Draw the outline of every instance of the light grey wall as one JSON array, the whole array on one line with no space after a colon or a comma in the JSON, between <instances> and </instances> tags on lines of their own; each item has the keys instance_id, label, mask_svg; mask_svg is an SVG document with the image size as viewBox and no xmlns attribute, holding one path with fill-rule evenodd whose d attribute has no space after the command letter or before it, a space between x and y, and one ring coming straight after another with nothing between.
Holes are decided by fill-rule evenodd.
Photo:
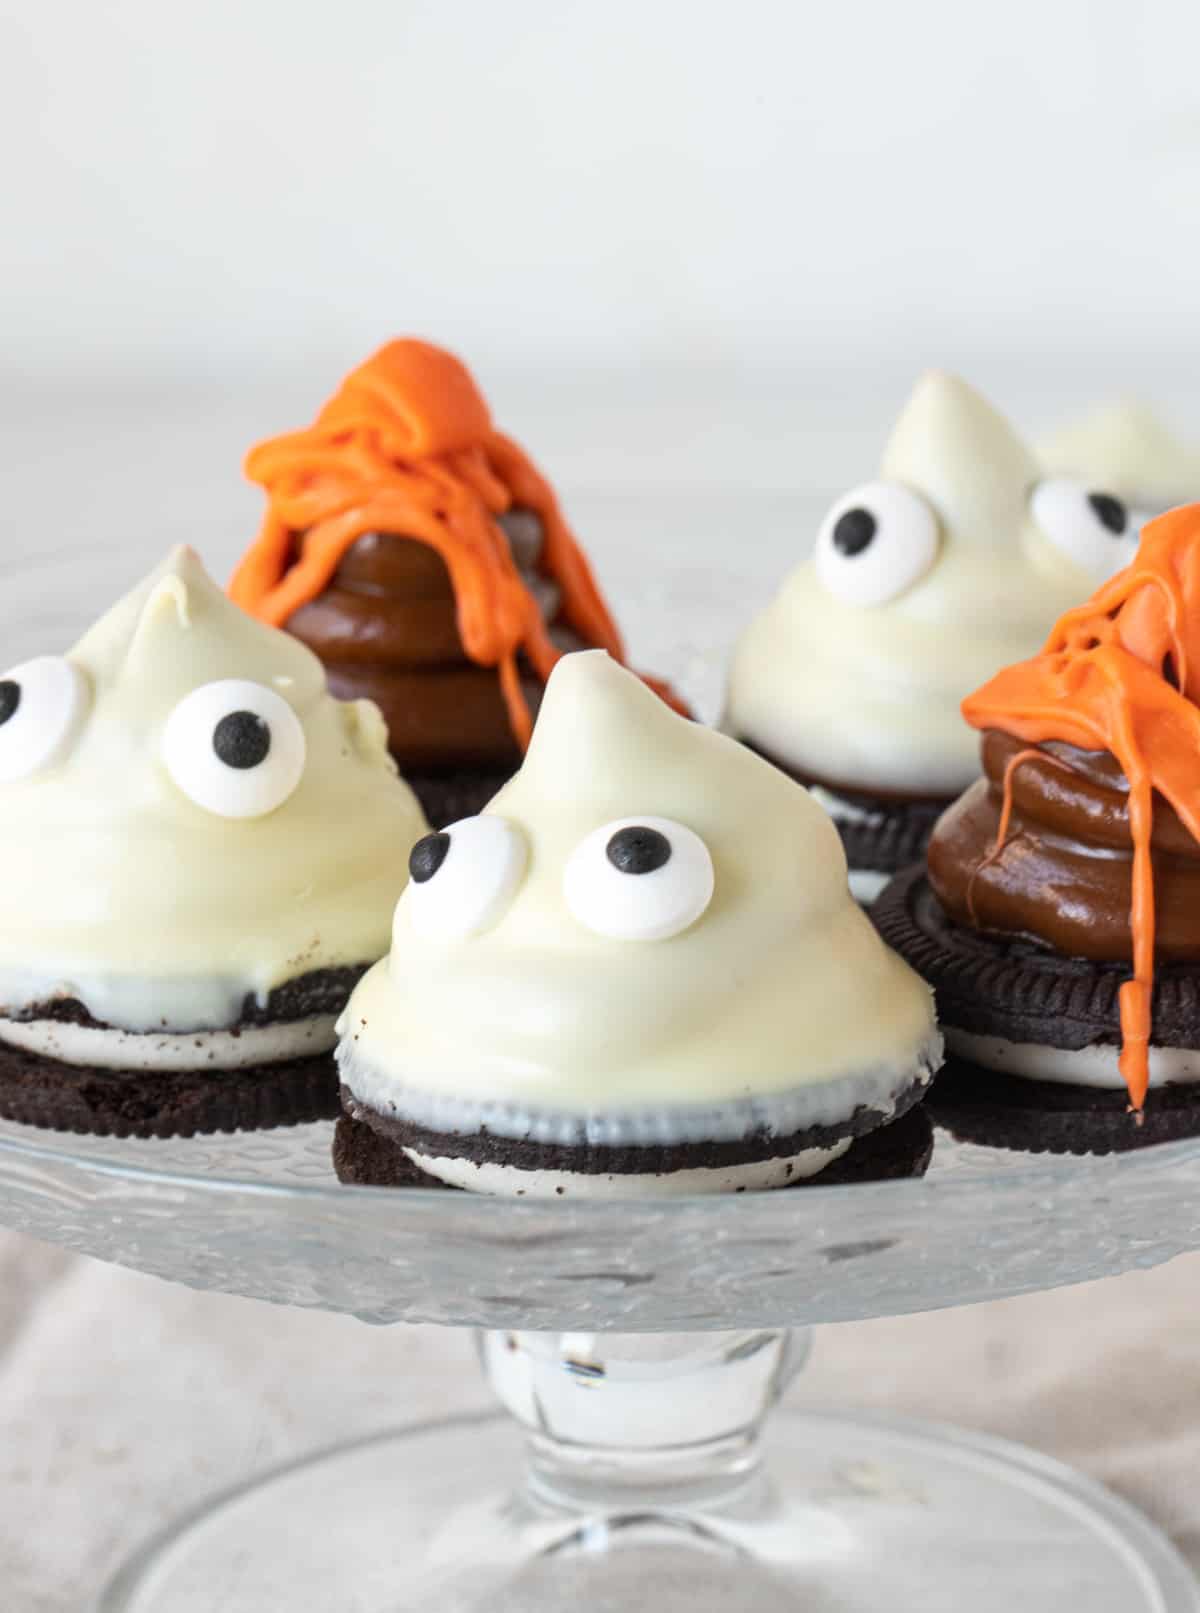
<instances>
[{"instance_id":1,"label":"light grey wall","mask_svg":"<svg viewBox=\"0 0 1200 1613\"><path fill-rule=\"evenodd\" d=\"M0 289L5 369L18 374L229 371L349 363L387 333L408 328L450 340L476 362L506 369L707 362L836 375L844 368L1029 359L1138 381L1149 364L1188 373L1200 347L1197 289L1200 254L1200 8L1189 0L1015 0L985 6L969 0L775 0L203 0L0 0Z\"/></svg>"}]
</instances>

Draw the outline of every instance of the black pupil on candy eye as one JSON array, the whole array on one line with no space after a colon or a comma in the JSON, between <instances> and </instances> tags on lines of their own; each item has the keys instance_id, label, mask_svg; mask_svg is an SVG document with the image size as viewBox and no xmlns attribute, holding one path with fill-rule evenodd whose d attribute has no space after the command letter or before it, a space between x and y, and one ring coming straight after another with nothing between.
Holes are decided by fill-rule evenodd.
<instances>
[{"instance_id":1,"label":"black pupil on candy eye","mask_svg":"<svg viewBox=\"0 0 1200 1613\"><path fill-rule=\"evenodd\" d=\"M620 872L631 875L639 875L652 872L666 864L671 855L671 843L664 834L648 826L631 826L615 832L607 842L606 853L608 859Z\"/></svg>"},{"instance_id":2,"label":"black pupil on candy eye","mask_svg":"<svg viewBox=\"0 0 1200 1613\"><path fill-rule=\"evenodd\" d=\"M1088 495L1088 502L1100 523L1113 535L1120 536L1125 534L1128 523L1128 513L1124 504L1114 496L1101 492L1093 492Z\"/></svg>"},{"instance_id":3,"label":"black pupil on candy eye","mask_svg":"<svg viewBox=\"0 0 1200 1613\"><path fill-rule=\"evenodd\" d=\"M832 536L834 545L840 553L848 557L856 556L866 549L875 537L877 530L877 520L866 508L856 507L843 513L834 526Z\"/></svg>"},{"instance_id":4,"label":"black pupil on candy eye","mask_svg":"<svg viewBox=\"0 0 1200 1613\"><path fill-rule=\"evenodd\" d=\"M0 725L6 723L16 712L19 706L21 698L21 685L13 680L8 679L0 681Z\"/></svg>"},{"instance_id":5,"label":"black pupil on candy eye","mask_svg":"<svg viewBox=\"0 0 1200 1613\"><path fill-rule=\"evenodd\" d=\"M450 848L451 838L447 832L435 832L425 836L416 842L410 853L408 866L411 879L418 884L427 882L438 872Z\"/></svg>"},{"instance_id":6,"label":"black pupil on candy eye","mask_svg":"<svg viewBox=\"0 0 1200 1613\"><path fill-rule=\"evenodd\" d=\"M271 734L269 724L255 713L243 710L230 713L221 719L213 729L212 743L215 754L222 763L234 769L245 770L258 766L268 755L271 744Z\"/></svg>"}]
</instances>

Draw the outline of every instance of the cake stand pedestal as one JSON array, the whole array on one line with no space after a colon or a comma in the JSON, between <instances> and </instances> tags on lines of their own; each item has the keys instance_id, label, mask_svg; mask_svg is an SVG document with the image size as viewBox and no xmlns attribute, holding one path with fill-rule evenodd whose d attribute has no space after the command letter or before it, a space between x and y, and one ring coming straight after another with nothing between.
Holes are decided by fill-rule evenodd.
<instances>
[{"instance_id":1,"label":"cake stand pedestal","mask_svg":"<svg viewBox=\"0 0 1200 1613\"><path fill-rule=\"evenodd\" d=\"M164 1144L73 1138L0 1123L0 1222L76 1250L199 1287L352 1313L372 1322L422 1321L478 1328L482 1366L507 1415L417 1425L315 1456L221 1497L142 1551L97 1598L96 1613L399 1613L435 1605L447 1613L535 1613L577 1605L595 1610L846 1613L913 1607L924 1613L1041 1613L1073 1599L1092 1613L1199 1613L1200 1594L1188 1567L1150 1523L1092 1483L1040 1455L959 1431L874 1417L772 1408L805 1359L810 1324L963 1304L1156 1264L1200 1244L1200 1142L1102 1159L1035 1159L958 1146L942 1138L927 1179L704 1199L603 1204L490 1200L464 1194L341 1188L331 1176L328 1127Z\"/></svg>"}]
</instances>

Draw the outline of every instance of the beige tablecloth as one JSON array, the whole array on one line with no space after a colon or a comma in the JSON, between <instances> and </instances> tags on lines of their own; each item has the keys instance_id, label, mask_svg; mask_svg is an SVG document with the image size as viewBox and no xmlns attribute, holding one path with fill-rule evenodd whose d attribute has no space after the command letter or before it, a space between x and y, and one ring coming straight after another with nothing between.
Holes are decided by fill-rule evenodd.
<instances>
[{"instance_id":1,"label":"beige tablecloth","mask_svg":"<svg viewBox=\"0 0 1200 1613\"><path fill-rule=\"evenodd\" d=\"M381 1426L487 1403L466 1333L426 1328L373 1329L348 1318L280 1309L186 1290L75 1258L6 1234L0 1236L0 1606L4 1613L77 1613L100 1578L142 1537L206 1494L313 1446ZM812 1362L791 1393L796 1398L924 1414L1016 1438L1080 1466L1150 1512L1200 1567L1200 1256L1155 1271L1016 1301L818 1331Z\"/></svg>"}]
</instances>

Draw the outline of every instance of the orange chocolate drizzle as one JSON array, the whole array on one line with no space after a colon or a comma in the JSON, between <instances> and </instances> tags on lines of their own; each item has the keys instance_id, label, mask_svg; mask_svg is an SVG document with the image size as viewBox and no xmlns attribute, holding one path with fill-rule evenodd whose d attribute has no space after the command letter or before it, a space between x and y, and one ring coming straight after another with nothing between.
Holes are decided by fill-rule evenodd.
<instances>
[{"instance_id":1,"label":"orange chocolate drizzle","mask_svg":"<svg viewBox=\"0 0 1200 1613\"><path fill-rule=\"evenodd\" d=\"M1086 750L1111 752L1128 782L1129 828L1133 847L1131 905L1133 977L1122 985L1119 996L1122 1042L1119 1065L1135 1112L1142 1110L1149 1085L1149 1047L1155 952L1155 908L1151 846L1154 792L1169 802L1194 841L1200 839L1200 543L1200 503L1170 512L1145 526L1136 558L1086 603L1062 616L1038 656L1004 670L963 702L964 717L977 729L1001 729L1032 746L1055 740ZM1011 813L1014 767L1038 752L1025 751L1005 771L1002 824L992 856L1002 850Z\"/></svg>"},{"instance_id":2,"label":"orange chocolate drizzle","mask_svg":"<svg viewBox=\"0 0 1200 1613\"><path fill-rule=\"evenodd\" d=\"M523 582L497 517L514 506L534 510L545 534L539 567L562 591L562 617L585 641L624 661L622 639L551 488L519 446L494 428L488 406L466 368L449 352L412 338L389 342L346 378L311 427L259 443L246 455L245 473L267 491L268 505L259 533L232 577L229 593L248 612L277 627L326 589L347 549L369 532L391 533L425 542L444 559L454 588L458 629L466 654L480 665L497 667L509 722L522 749L528 744L533 720L521 684L517 657L524 655L544 682L562 652L552 642L537 601ZM652 684L671 704L679 705L664 686Z\"/></svg>"}]
</instances>

